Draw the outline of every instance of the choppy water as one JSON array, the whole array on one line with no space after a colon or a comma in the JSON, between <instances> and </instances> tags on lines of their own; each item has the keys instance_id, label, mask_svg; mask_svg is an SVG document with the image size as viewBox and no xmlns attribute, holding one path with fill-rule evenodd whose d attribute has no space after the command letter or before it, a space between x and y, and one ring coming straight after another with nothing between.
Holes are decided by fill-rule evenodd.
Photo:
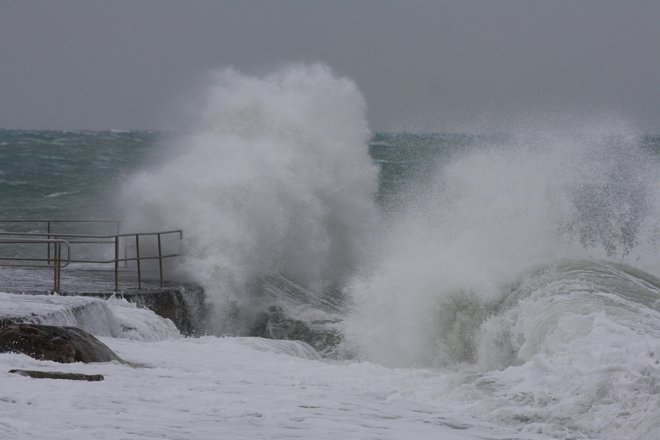
<instances>
[{"instance_id":1,"label":"choppy water","mask_svg":"<svg viewBox=\"0 0 660 440\"><path fill-rule=\"evenodd\" d=\"M613 127L610 122L565 130L536 128L497 135L368 133L363 99L352 82L335 76L323 67L311 66L254 79L230 70L219 77L198 127L183 135L142 132L54 132L0 131L0 195L3 217L120 217L127 228L183 227L188 254L180 269L204 286L216 316L214 333L242 334L267 307L276 303L291 317L309 323L328 323L343 336L335 355L407 369L430 368L434 386L408 391L418 400L527 433L562 438L618 438L655 439L660 437L660 291L658 253L660 233L660 138L641 134L625 124Z\"/></svg>"},{"instance_id":2,"label":"choppy water","mask_svg":"<svg viewBox=\"0 0 660 440\"><path fill-rule=\"evenodd\" d=\"M154 144L163 135L154 132L128 131L83 132L75 131L28 131L0 130L0 198L2 202L3 218L77 218L104 217L117 218L118 214L107 204L123 178L141 164Z\"/></svg>"}]
</instances>

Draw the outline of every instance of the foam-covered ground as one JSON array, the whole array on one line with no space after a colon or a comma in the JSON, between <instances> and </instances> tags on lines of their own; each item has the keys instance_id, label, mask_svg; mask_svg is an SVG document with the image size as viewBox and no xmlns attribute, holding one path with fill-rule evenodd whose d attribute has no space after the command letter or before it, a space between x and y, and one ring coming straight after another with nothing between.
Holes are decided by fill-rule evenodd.
<instances>
[{"instance_id":1,"label":"foam-covered ground","mask_svg":"<svg viewBox=\"0 0 660 440\"><path fill-rule=\"evenodd\" d=\"M389 369L366 363L342 365L331 364L317 359L314 352L298 343L270 341L253 338L224 338L206 337L199 339L179 339L156 342L142 342L105 338L104 342L129 361L147 363L148 367L136 368L116 363L62 365L50 362L40 362L18 354L0 354L0 437L6 439L48 438L55 439L189 439L227 438L236 439L334 439L339 438L372 439L432 439L535 438L528 435L515 436L500 429L478 424L467 417L443 412L408 398L406 389L411 390L429 378L422 373ZM85 382L54 380L37 380L6 373L11 368L51 370L105 375L104 382Z\"/></svg>"},{"instance_id":2,"label":"foam-covered ground","mask_svg":"<svg viewBox=\"0 0 660 440\"><path fill-rule=\"evenodd\" d=\"M144 366L136 367L118 363L70 364L38 361L21 354L0 353L0 439L200 439L219 438L242 439L334 439L338 438L375 439L467 439L541 438L528 433L521 435L477 420L468 415L441 410L425 400L419 390L433 390L437 376L430 370L393 369L366 363L333 362L321 359L316 352L304 343L253 338L183 338L170 332L172 324L147 311L118 300L103 301L89 298L41 297L0 294L0 315L18 308L25 313L50 312L51 323L76 324L75 319L65 323L64 316L76 316L72 309L79 306L106 309L105 318L86 324L88 331L127 327L133 329L99 338L126 360ZM86 382L30 378L8 373L9 369L33 369L105 375L103 382Z\"/></svg>"}]
</instances>

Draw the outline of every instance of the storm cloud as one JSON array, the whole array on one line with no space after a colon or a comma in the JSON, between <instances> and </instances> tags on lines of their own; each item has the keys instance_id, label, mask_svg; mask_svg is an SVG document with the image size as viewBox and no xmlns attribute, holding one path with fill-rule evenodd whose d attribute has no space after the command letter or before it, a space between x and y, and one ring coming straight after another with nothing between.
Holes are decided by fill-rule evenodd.
<instances>
[{"instance_id":1,"label":"storm cloud","mask_svg":"<svg viewBox=\"0 0 660 440\"><path fill-rule=\"evenodd\" d=\"M212 71L230 66L252 74L266 72L291 62L322 62L355 81L367 100L371 125L374 130L433 130L464 129L481 121L503 121L533 113L615 113L630 119L648 132L660 131L660 1L427 1L419 0L397 1L366 0L356 1L176 1L160 0L74 1L0 0L0 128L78 129L135 128L178 129L190 99Z\"/></svg>"}]
</instances>

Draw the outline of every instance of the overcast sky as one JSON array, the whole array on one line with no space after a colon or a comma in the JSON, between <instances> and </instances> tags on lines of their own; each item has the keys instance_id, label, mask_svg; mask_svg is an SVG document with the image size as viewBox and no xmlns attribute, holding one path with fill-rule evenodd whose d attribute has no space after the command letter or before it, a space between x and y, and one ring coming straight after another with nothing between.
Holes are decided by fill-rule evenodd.
<instances>
[{"instance_id":1,"label":"overcast sky","mask_svg":"<svg viewBox=\"0 0 660 440\"><path fill-rule=\"evenodd\" d=\"M421 1L352 0L185 1L149 0L0 0L0 128L104 129L109 128L177 128L177 108L212 70L232 66L251 74L267 72L289 62L325 62L341 75L352 77L367 100L370 124L374 130L441 130L467 126L478 121L495 121L532 113L563 112L578 114L617 113L648 131L660 132L660 1L552 0Z\"/></svg>"}]
</instances>

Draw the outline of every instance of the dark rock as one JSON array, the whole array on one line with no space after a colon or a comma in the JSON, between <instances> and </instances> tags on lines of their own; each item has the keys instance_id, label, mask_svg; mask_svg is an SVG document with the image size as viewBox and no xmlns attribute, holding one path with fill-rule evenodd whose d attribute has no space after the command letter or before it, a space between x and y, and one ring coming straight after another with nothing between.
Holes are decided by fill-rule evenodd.
<instances>
[{"instance_id":1,"label":"dark rock","mask_svg":"<svg viewBox=\"0 0 660 440\"><path fill-rule=\"evenodd\" d=\"M49 360L62 363L83 362L99 362L118 361L123 362L120 357L91 334L75 327L61 327L22 323L8 324L0 330L0 352L16 352L25 354L39 360Z\"/></svg>"},{"instance_id":2,"label":"dark rock","mask_svg":"<svg viewBox=\"0 0 660 440\"><path fill-rule=\"evenodd\" d=\"M33 378L42 379L59 379L72 380L95 381L100 381L104 380L104 376L99 374L95 375L89 375L78 373L52 372L32 370L27 370L13 369L8 372Z\"/></svg>"},{"instance_id":3,"label":"dark rock","mask_svg":"<svg viewBox=\"0 0 660 440\"><path fill-rule=\"evenodd\" d=\"M283 309L277 306L270 306L256 321L250 332L250 336L254 336L272 339L297 340L306 342L320 352L326 354L330 352L341 342L341 338L339 334L336 330L327 328L314 328L312 324L287 317Z\"/></svg>"}]
</instances>

